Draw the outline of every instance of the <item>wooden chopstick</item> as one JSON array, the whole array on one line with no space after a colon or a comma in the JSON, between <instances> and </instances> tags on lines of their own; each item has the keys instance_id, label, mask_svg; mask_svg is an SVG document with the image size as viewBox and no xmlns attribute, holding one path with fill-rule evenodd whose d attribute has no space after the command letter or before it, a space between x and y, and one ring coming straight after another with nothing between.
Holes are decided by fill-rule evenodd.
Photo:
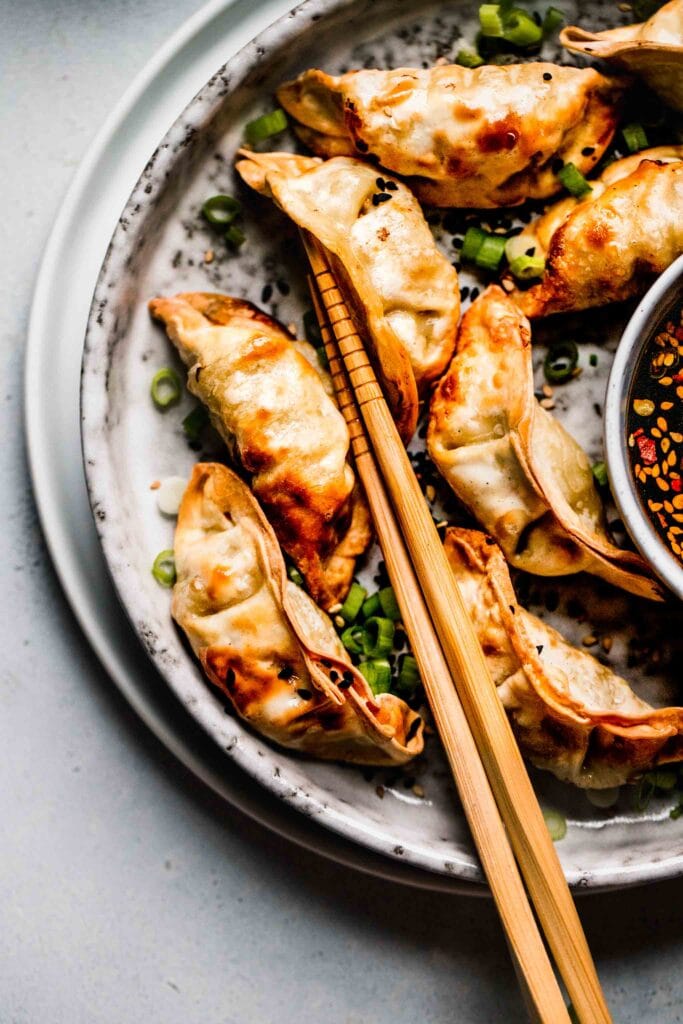
<instances>
[{"instance_id":1,"label":"wooden chopstick","mask_svg":"<svg viewBox=\"0 0 683 1024\"><path fill-rule=\"evenodd\" d=\"M390 497L423 594L502 819L540 923L581 1024L609 1024L611 1019L582 927L553 844L501 702L498 697L481 648L417 480L359 336L328 263L326 253L313 237L304 233L304 242L318 292L333 332L384 481ZM445 744L457 739L447 731L441 736Z\"/></svg>"},{"instance_id":2,"label":"wooden chopstick","mask_svg":"<svg viewBox=\"0 0 683 1024\"><path fill-rule=\"evenodd\" d=\"M356 468L367 497L390 581L393 587L434 718L445 748L459 795L507 937L508 943L532 1020L548 1024L567 1024L569 1018L561 992L531 908L506 832L437 636L362 425L357 407L313 281L309 279L313 303L320 327L338 403L348 426Z\"/></svg>"}]
</instances>

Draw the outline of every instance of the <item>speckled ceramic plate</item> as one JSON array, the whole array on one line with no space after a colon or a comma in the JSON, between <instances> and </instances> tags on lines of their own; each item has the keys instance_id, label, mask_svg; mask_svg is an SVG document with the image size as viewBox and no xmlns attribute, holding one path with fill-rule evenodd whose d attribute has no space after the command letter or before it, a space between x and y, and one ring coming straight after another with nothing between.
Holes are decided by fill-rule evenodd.
<instances>
[{"instance_id":1,"label":"speckled ceramic plate","mask_svg":"<svg viewBox=\"0 0 683 1024\"><path fill-rule=\"evenodd\" d=\"M93 512L107 562L124 607L149 654L173 692L221 748L259 782L300 811L373 850L463 880L481 880L479 867L437 742L432 740L420 762L402 771L365 773L356 768L317 763L273 748L238 722L211 692L170 619L168 593L157 586L149 571L155 553L171 544L173 524L158 514L151 481L188 472L197 455L188 449L180 425L190 401L162 415L150 404L149 381L156 368L175 362L168 342L147 317L146 300L152 294L182 290L218 290L247 297L283 320L299 323L308 303L298 240L282 215L244 194L230 167L244 123L270 106L273 88L284 79L313 64L334 71L353 65L386 66L429 63L458 49L461 36L472 38L471 4L402 3L383 0L308 0L258 37L210 79L154 152L119 221L95 291L84 355L82 389L84 457ZM559 850L570 883L584 888L622 885L677 874L683 866L683 820L669 820L670 801L654 801L643 815L634 813L627 793L609 810L595 809L583 794L538 773L533 775L543 803L566 814L569 828ZM681 664L681 607L650 609L592 580L552 581L519 580L527 603L578 642L589 633L610 638L609 660L653 703L676 701L674 665ZM598 459L601 447L601 412L605 383L619 326L617 313L597 312L568 327L581 339L582 378L556 390L556 413ZM237 257L224 250L198 216L202 200L218 191L244 196L248 242ZM617 20L616 7L583 4L581 9L595 26ZM433 224L438 243L455 256L448 219ZM461 284L472 289L481 283L462 274ZM535 360L542 362L541 332ZM203 255L211 248L216 258L207 263ZM581 13L565 4L571 18Z\"/></svg>"}]
</instances>

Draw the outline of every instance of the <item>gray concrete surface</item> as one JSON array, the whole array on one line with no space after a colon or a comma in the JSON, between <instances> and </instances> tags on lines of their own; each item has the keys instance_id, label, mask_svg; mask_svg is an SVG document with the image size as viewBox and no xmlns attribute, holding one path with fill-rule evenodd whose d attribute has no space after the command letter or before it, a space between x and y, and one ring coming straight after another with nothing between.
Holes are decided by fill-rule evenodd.
<instances>
[{"instance_id":1,"label":"gray concrete surface","mask_svg":"<svg viewBox=\"0 0 683 1024\"><path fill-rule=\"evenodd\" d=\"M23 447L21 417L22 358L31 293L41 251L69 179L106 113L139 68L173 29L197 7L196 0L22 0L0 0L0 173L2 205L0 471L2 486L0 660L0 1024L372 1024L516 1022L524 1019L493 910L487 902L419 892L362 876L303 852L219 804L169 757L118 696L78 631L48 560L33 506ZM682 881L582 900L580 907L616 1022L671 1024L683 1018L683 936L681 926Z\"/></svg>"}]
</instances>

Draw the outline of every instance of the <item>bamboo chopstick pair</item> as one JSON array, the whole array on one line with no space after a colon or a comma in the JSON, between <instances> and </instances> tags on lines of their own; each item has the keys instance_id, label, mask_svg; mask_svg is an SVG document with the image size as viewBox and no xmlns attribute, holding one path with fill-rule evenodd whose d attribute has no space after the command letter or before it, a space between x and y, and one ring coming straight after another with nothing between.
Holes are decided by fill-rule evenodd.
<instances>
[{"instance_id":1,"label":"bamboo chopstick pair","mask_svg":"<svg viewBox=\"0 0 683 1024\"><path fill-rule=\"evenodd\" d=\"M500 916L531 1019L546 1024L568 1024L570 1018L529 901L529 897L581 1024L608 1024L611 1020L576 909L541 811L479 643L424 498L360 338L330 268L325 251L310 234L301 233L312 271L311 290L338 402L347 423L357 470L365 490L382 552L435 721L487 879Z\"/></svg>"}]
</instances>

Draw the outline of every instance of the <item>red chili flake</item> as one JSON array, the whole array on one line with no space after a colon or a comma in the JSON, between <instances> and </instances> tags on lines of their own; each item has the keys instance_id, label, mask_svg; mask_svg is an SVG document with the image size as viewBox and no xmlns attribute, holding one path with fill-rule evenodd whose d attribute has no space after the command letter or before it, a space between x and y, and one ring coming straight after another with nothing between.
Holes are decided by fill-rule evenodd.
<instances>
[{"instance_id":1,"label":"red chili flake","mask_svg":"<svg viewBox=\"0 0 683 1024\"><path fill-rule=\"evenodd\" d=\"M678 383L683 383L683 371L679 371L676 375L673 376L673 382Z\"/></svg>"},{"instance_id":2,"label":"red chili flake","mask_svg":"<svg viewBox=\"0 0 683 1024\"><path fill-rule=\"evenodd\" d=\"M683 481L679 478L671 478L670 481L671 489L675 492L680 493L683 488Z\"/></svg>"},{"instance_id":3,"label":"red chili flake","mask_svg":"<svg viewBox=\"0 0 683 1024\"><path fill-rule=\"evenodd\" d=\"M642 461L647 465L654 465L657 461L657 453L655 441L644 434L636 437L636 443L638 447Z\"/></svg>"}]
</instances>

